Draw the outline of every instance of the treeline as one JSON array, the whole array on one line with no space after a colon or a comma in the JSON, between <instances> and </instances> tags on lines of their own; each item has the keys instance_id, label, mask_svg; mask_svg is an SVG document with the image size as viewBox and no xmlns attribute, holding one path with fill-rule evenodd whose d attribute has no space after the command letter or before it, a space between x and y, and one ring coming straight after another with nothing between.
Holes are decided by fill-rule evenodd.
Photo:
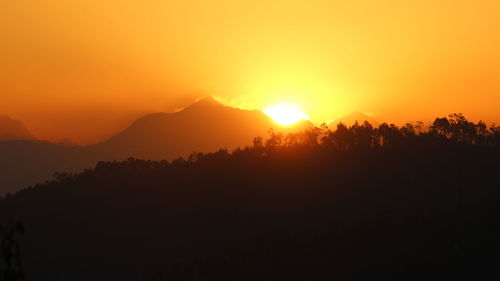
<instances>
[{"instance_id":1,"label":"treeline","mask_svg":"<svg viewBox=\"0 0 500 281\"><path fill-rule=\"evenodd\" d=\"M500 127L493 124L489 127L482 120L477 123L468 121L461 113L454 113L447 117L437 118L427 129L421 121L414 124L408 123L400 127L394 124L383 123L376 127L372 126L367 120L362 123L356 122L350 126L340 123L334 128L328 127L325 123L318 127L309 128L297 133L284 134L270 129L268 138L257 136L250 146L239 148L232 152L222 149L214 153L194 152L186 158L180 157L170 162L166 161L150 161L131 158L124 162L99 162L94 170L127 165L139 165L140 162L145 167L157 168L195 162L202 159L222 159L244 155L256 158L281 152L291 153L298 152L304 153L308 149L329 153L387 148L412 149L416 147L420 149L434 149L438 146L443 146L447 145L456 149L456 145L476 145L494 148L500 147ZM66 182L78 177L78 174L60 173L54 173L55 182ZM81 174L88 174L92 170L87 170ZM5 196L10 197L11 193Z\"/></svg>"},{"instance_id":2,"label":"treeline","mask_svg":"<svg viewBox=\"0 0 500 281\"><path fill-rule=\"evenodd\" d=\"M324 124L318 128L309 129L299 133L285 135L278 133L271 132L271 138L264 143L261 137L254 140L254 147L275 147L279 146L290 147L301 145L320 145L339 151L345 151L353 149L361 149L385 147L393 147L413 143L421 142L422 144L443 143L443 141L458 143L493 146L497 147L500 146L500 127L493 125L489 127L482 121L476 123L468 121L462 114L450 114L449 117L437 118L435 120L429 128L424 128L422 122L417 122L416 124L408 123L401 127L391 124L383 123L377 127L373 127L370 123L366 121L361 124L357 122L351 126L347 126L341 123L337 124L336 128L332 129Z\"/></svg>"}]
</instances>

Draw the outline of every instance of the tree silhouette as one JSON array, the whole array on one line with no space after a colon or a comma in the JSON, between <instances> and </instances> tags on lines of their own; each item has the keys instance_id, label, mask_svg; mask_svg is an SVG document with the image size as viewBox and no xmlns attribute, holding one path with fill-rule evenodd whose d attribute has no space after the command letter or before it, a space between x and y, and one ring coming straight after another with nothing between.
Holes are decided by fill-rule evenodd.
<instances>
[{"instance_id":1,"label":"tree silhouette","mask_svg":"<svg viewBox=\"0 0 500 281\"><path fill-rule=\"evenodd\" d=\"M429 133L433 136L437 136L445 138L451 138L451 125L447 118L443 117L444 118L436 118L433 123L430 127L429 129Z\"/></svg>"},{"instance_id":2,"label":"tree silhouette","mask_svg":"<svg viewBox=\"0 0 500 281\"><path fill-rule=\"evenodd\" d=\"M3 280L8 281L18 281L25 279L23 266L21 260L21 255L19 242L14 238L18 234L24 234L24 225L20 222L14 222L13 220L9 220L6 227L0 227L0 232L2 240L1 247L1 251L3 260L5 265L5 269L3 271Z\"/></svg>"}]
</instances>

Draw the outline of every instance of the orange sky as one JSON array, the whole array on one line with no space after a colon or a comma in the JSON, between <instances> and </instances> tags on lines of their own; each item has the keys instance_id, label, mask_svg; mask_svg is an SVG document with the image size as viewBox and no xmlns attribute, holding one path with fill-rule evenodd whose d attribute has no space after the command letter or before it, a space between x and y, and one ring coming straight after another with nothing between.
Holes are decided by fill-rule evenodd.
<instances>
[{"instance_id":1,"label":"orange sky","mask_svg":"<svg viewBox=\"0 0 500 281\"><path fill-rule=\"evenodd\" d=\"M417 1L325 1L309 0L305 1L169 0L92 0L78 1L56 0L0 1L0 113L23 120L35 135L53 140L70 138L80 143L91 143L111 135L136 117L149 112L174 110L187 104L197 97L212 94L232 105L248 109L261 108L276 102L294 103L300 107L317 123L337 118L354 110L370 113L375 119L398 121L423 120L453 112L462 112L473 119L500 120L500 1L421 0Z\"/></svg>"}]
</instances>

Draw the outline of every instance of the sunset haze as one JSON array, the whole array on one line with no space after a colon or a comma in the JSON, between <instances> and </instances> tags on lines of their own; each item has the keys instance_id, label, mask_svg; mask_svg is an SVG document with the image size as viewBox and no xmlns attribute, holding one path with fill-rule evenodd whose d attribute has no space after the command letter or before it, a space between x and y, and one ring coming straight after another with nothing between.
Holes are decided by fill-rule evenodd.
<instances>
[{"instance_id":1,"label":"sunset haze","mask_svg":"<svg viewBox=\"0 0 500 281\"><path fill-rule=\"evenodd\" d=\"M452 112L462 112L473 120L499 121L500 87L500 2L496 1L250 1L159 1L103 0L73 1L51 0L41 1L27 0L23 1L1 1L0 9L0 113L23 121L37 138L57 141L67 138L82 144L92 144L106 139L127 127L138 117L155 112L175 112L191 104L196 98L213 95L227 105L245 109L261 109L280 102L297 104L316 125L359 110L380 121L405 122L444 116Z\"/></svg>"}]
</instances>

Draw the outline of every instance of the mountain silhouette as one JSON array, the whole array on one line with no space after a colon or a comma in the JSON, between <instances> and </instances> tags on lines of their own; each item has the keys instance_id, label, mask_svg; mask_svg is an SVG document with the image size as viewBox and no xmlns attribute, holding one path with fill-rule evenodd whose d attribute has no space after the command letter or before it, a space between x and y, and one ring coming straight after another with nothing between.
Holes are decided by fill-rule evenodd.
<instances>
[{"instance_id":1,"label":"mountain silhouette","mask_svg":"<svg viewBox=\"0 0 500 281\"><path fill-rule=\"evenodd\" d=\"M337 119L331 122L330 121L330 126L335 126L340 123L342 123L345 125L351 126L357 121L361 125L364 121L368 121L372 126L377 127L379 124L376 120L361 112L357 111L351 113Z\"/></svg>"},{"instance_id":2,"label":"mountain silhouette","mask_svg":"<svg viewBox=\"0 0 500 281\"><path fill-rule=\"evenodd\" d=\"M21 140L35 140L36 138L32 135L23 122L19 120L15 120L7 116L0 115L0 141Z\"/></svg>"},{"instance_id":3,"label":"mountain silhouette","mask_svg":"<svg viewBox=\"0 0 500 281\"><path fill-rule=\"evenodd\" d=\"M130 157L142 159L159 160L172 160L178 157L185 157L194 152L209 152L224 148L231 150L251 144L254 138L258 136L267 137L271 128L286 133L302 130L313 125L309 121L305 120L292 126L282 127L275 122L268 116L258 110L242 110L222 105L212 98L208 97L199 100L181 111L173 113L156 113L144 116L138 119L123 131L103 142L89 146L79 146L62 143L57 144L30 139L21 141L0 141L0 170L5 171L5 175L0 178L0 196L8 192L13 192L37 183L50 179L55 172L78 172L84 169L93 167L98 161L106 161L123 160Z\"/></svg>"},{"instance_id":4,"label":"mountain silhouette","mask_svg":"<svg viewBox=\"0 0 500 281\"><path fill-rule=\"evenodd\" d=\"M181 156L186 156L193 152L206 152L224 148L230 150L250 144L255 136L267 136L270 128L280 131L289 131L300 130L309 124L299 123L295 126L287 127L282 127L278 125L268 116L258 110L243 110L222 105L211 97L207 97L199 100L181 111L173 113L156 113L145 116L137 120L128 128L104 142L89 147L93 154L101 156L101 160L120 160L132 157L144 159L157 160L165 159L169 160Z\"/></svg>"}]
</instances>

